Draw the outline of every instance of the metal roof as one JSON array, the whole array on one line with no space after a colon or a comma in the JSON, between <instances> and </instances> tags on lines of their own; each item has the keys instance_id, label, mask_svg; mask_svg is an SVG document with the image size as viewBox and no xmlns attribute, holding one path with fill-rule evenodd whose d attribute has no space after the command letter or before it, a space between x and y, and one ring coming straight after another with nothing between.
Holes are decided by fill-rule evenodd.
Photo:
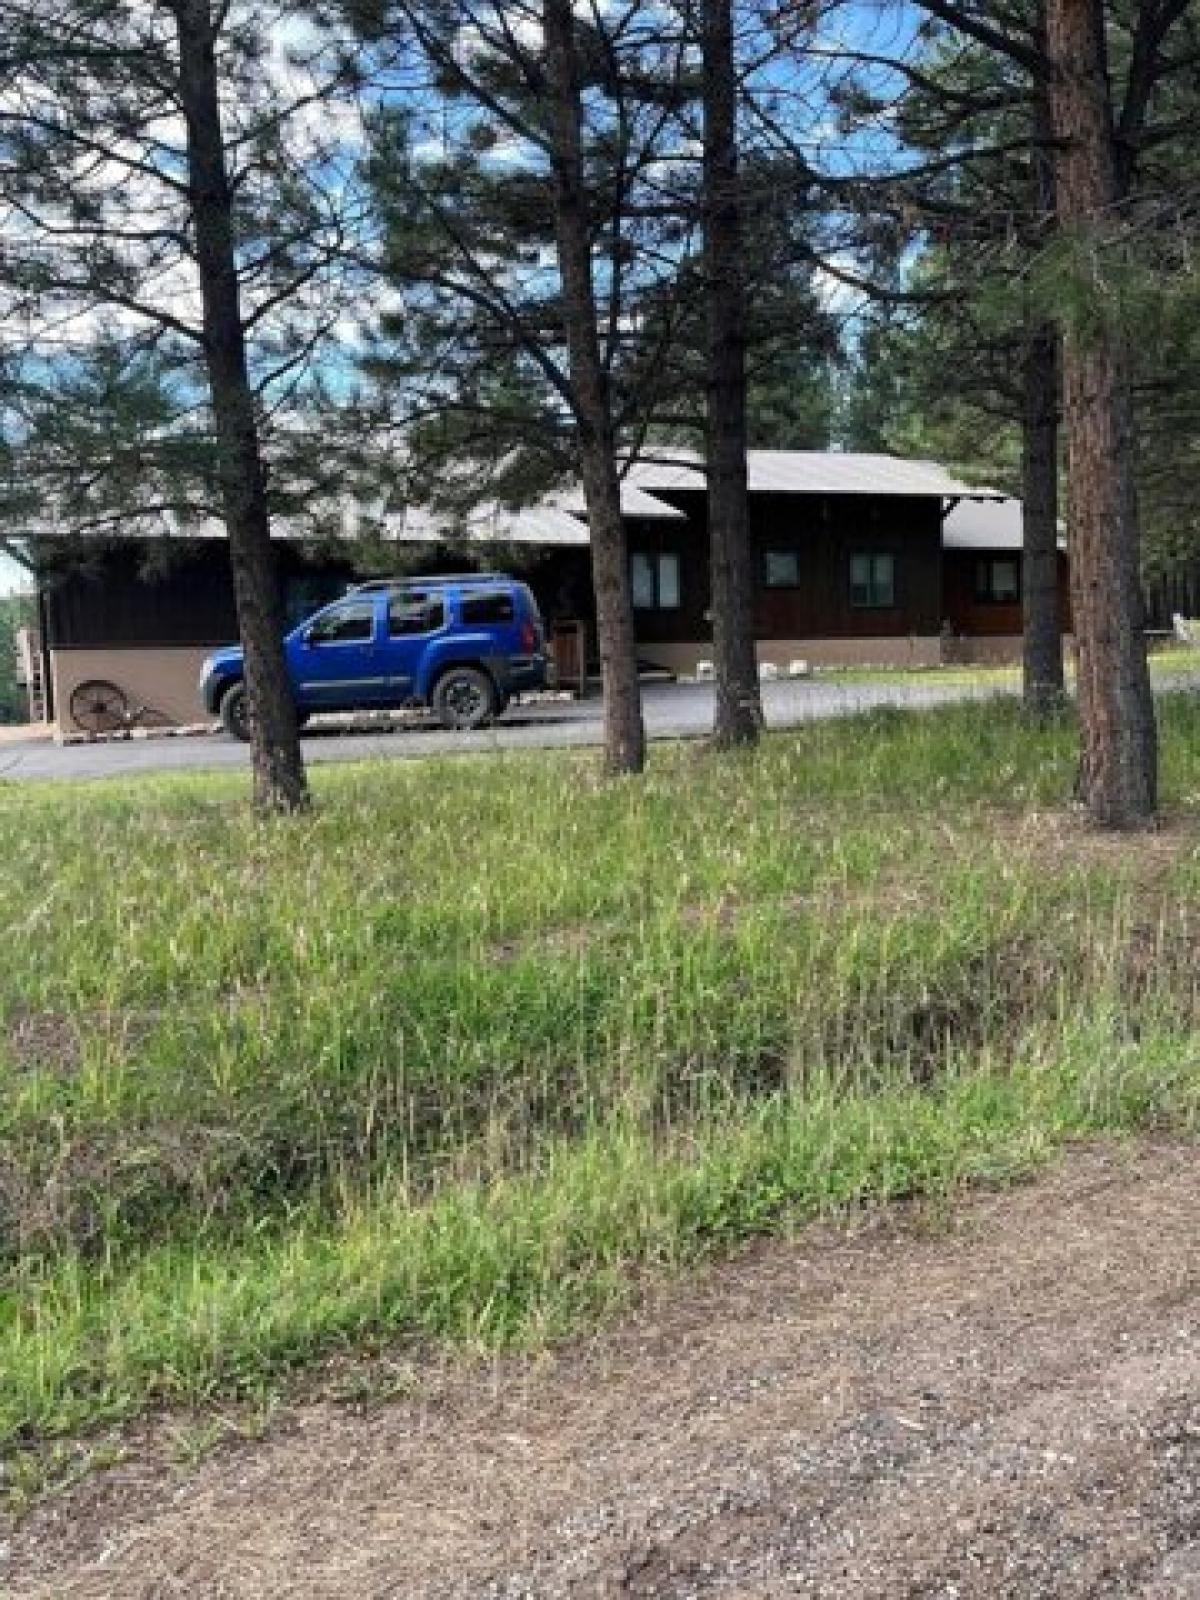
<instances>
[{"instance_id":1,"label":"metal roof","mask_svg":"<svg viewBox=\"0 0 1200 1600\"><path fill-rule=\"evenodd\" d=\"M752 450L747 453L751 493L855 495L924 497L964 502L950 513L947 525L954 538L969 542L948 544L949 548L1006 548L1019 546L1019 505L990 489L968 486L934 462L871 454L840 452ZM331 496L321 509L320 528L311 517L292 524L286 517L274 517L271 531L282 540L321 536L352 539L366 532L396 544L453 542L581 547L590 543L582 486L572 485L552 492L530 507L517 511L486 501L462 519L451 519L417 506L391 512L357 503L349 496ZM686 513L658 497L673 491L704 491L703 459L697 452L671 447L666 454L632 462L621 482L621 510L626 517L664 521L686 521ZM224 538L224 523L216 518L185 519L157 510L105 525L105 534L137 538ZM986 514L991 501L1011 508L988 527L1006 528L1015 514L1018 531L974 546L966 529L985 526L982 518L973 523L966 513ZM38 526L25 528L17 537L67 537L76 530L50 513Z\"/></svg>"},{"instance_id":2,"label":"metal roof","mask_svg":"<svg viewBox=\"0 0 1200 1600\"><path fill-rule=\"evenodd\" d=\"M493 503L478 506L462 520L445 518L422 507L412 507L384 518L380 530L384 541L403 543L435 543L461 541L474 544L532 544L554 546L587 546L588 530L580 519L547 500L520 511L513 511ZM354 537L354 527L346 527L346 537Z\"/></svg>"},{"instance_id":3,"label":"metal roof","mask_svg":"<svg viewBox=\"0 0 1200 1600\"><path fill-rule=\"evenodd\" d=\"M943 533L943 548L951 550L980 551L1020 551L1023 547L1023 504L1019 498L1008 497L992 501L964 501L953 507L945 518ZM1059 546L1065 549L1065 540L1060 533Z\"/></svg>"},{"instance_id":4,"label":"metal roof","mask_svg":"<svg viewBox=\"0 0 1200 1600\"><path fill-rule=\"evenodd\" d=\"M625 517L654 520L686 520L686 513L660 499L636 481L628 474L620 482L621 510ZM582 486L576 486L550 497L551 501L572 514L581 517L585 515L585 502Z\"/></svg>"},{"instance_id":5,"label":"metal roof","mask_svg":"<svg viewBox=\"0 0 1200 1600\"><path fill-rule=\"evenodd\" d=\"M464 520L439 517L418 506L381 516L371 507L359 507L348 500L340 507L330 506L319 516L296 521L279 514L271 518L272 537L283 541L372 536L389 543L408 544L437 543L524 544L585 547L589 542L588 529L581 519L560 508L545 503L517 512L494 506L479 506ZM219 517L189 518L158 510L107 523L94 537L173 540L226 538L226 526ZM66 519L44 518L35 524L27 523L15 537L36 539L71 538L79 533Z\"/></svg>"},{"instance_id":6,"label":"metal roof","mask_svg":"<svg viewBox=\"0 0 1200 1600\"><path fill-rule=\"evenodd\" d=\"M583 488L575 485L551 492L529 507L514 510L491 503L478 507L459 524L453 524L422 508L412 507L401 517L386 519L384 538L407 542L436 542L459 535L470 542L549 545L556 546L586 546L589 542ZM621 482L621 511L626 518L686 521L686 514L626 479Z\"/></svg>"},{"instance_id":7,"label":"metal roof","mask_svg":"<svg viewBox=\"0 0 1200 1600\"><path fill-rule=\"evenodd\" d=\"M281 539L309 539L319 536L352 539L368 532L390 543L436 543L449 542L584 547L590 543L581 486L553 492L529 507L515 510L485 501L461 519L448 518L419 505L384 513L379 506L362 506L347 496L327 502L316 517L296 523L283 516L272 517L272 536ZM107 537L192 539L225 538L225 524L217 517L183 519L174 512L157 510L105 525ZM686 514L626 480L621 485L622 515L632 518L683 521ZM75 531L68 522L50 516L25 529L21 537L45 538L70 537Z\"/></svg>"},{"instance_id":8,"label":"metal roof","mask_svg":"<svg viewBox=\"0 0 1200 1600\"><path fill-rule=\"evenodd\" d=\"M804 494L843 494L950 499L973 496L985 500L1002 498L997 491L966 484L935 462L875 454L828 451L787 451L751 449L747 455L749 487L752 493ZM696 451L673 449L652 459L636 461L629 470L630 479L651 493L703 489L705 482L702 459Z\"/></svg>"}]
</instances>

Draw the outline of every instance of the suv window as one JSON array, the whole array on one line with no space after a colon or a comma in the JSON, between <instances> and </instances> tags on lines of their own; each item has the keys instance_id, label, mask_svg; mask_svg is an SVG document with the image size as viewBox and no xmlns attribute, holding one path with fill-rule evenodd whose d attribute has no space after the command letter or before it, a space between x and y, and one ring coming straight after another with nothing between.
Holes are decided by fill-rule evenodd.
<instances>
[{"instance_id":1,"label":"suv window","mask_svg":"<svg viewBox=\"0 0 1200 1600\"><path fill-rule=\"evenodd\" d=\"M365 601L348 604L326 614L317 620L309 630L307 637L310 644L317 645L345 642L369 642L373 636L374 618L373 602Z\"/></svg>"},{"instance_id":2,"label":"suv window","mask_svg":"<svg viewBox=\"0 0 1200 1600\"><path fill-rule=\"evenodd\" d=\"M442 597L418 593L409 593L391 598L388 607L388 634L392 638L430 633L443 627L445 622L445 609Z\"/></svg>"},{"instance_id":3,"label":"suv window","mask_svg":"<svg viewBox=\"0 0 1200 1600\"><path fill-rule=\"evenodd\" d=\"M495 591L481 594L464 595L460 602L461 619L464 625L481 625L512 622L515 616L515 606L512 594L505 591Z\"/></svg>"}]
</instances>

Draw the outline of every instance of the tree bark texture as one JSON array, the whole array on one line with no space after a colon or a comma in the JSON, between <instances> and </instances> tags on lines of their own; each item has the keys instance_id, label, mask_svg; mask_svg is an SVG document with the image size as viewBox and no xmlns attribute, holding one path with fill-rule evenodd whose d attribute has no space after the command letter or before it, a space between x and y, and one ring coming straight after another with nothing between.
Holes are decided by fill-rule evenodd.
<instances>
[{"instance_id":1,"label":"tree bark texture","mask_svg":"<svg viewBox=\"0 0 1200 1600\"><path fill-rule=\"evenodd\" d=\"M1041 718L1063 707L1065 697L1058 547L1058 449L1060 390L1059 334L1057 326L1032 307L1027 322L1023 369L1022 472L1023 526L1023 694L1026 710ZM1035 77L1031 155L1038 217L1036 239L1043 240L1054 232L1056 207L1052 111L1046 78ZM1045 50L1045 0L1037 6L1038 44Z\"/></svg>"},{"instance_id":2,"label":"tree bark texture","mask_svg":"<svg viewBox=\"0 0 1200 1600\"><path fill-rule=\"evenodd\" d=\"M645 745L626 533L622 517L609 379L601 354L591 248L592 234L583 160L582 96L572 0L545 0L543 18L551 134L555 230L581 475L588 519L604 702L605 766L611 774L637 773L644 767Z\"/></svg>"},{"instance_id":3,"label":"tree bark texture","mask_svg":"<svg viewBox=\"0 0 1200 1600\"><path fill-rule=\"evenodd\" d=\"M254 803L263 812L292 812L307 806L308 792L294 705L283 652L283 617L272 545L255 401L249 377L235 250L233 200L221 120L212 0L170 0L177 24L180 90L187 131L189 197L202 300L205 359L218 445L218 473L229 546L250 720Z\"/></svg>"},{"instance_id":4,"label":"tree bark texture","mask_svg":"<svg viewBox=\"0 0 1200 1600\"><path fill-rule=\"evenodd\" d=\"M1140 827L1152 822L1157 806L1157 734L1147 663L1140 570L1140 541L1134 474L1130 363L1124 335L1102 314L1068 319L1063 342L1064 416L1067 437L1072 605L1078 656L1078 697L1082 731L1079 795L1095 822L1107 827ZM1047 0L1047 36L1056 155L1055 177L1059 228L1083 259L1089 250L1099 251L1120 194L1104 30L1104 10L1100 0Z\"/></svg>"},{"instance_id":5,"label":"tree bark texture","mask_svg":"<svg viewBox=\"0 0 1200 1600\"><path fill-rule=\"evenodd\" d=\"M1043 717L1063 707L1065 696L1058 545L1058 459L1059 369L1057 328L1052 324L1039 323L1028 330L1024 362L1024 401L1022 471L1023 515L1023 693L1026 710Z\"/></svg>"},{"instance_id":6,"label":"tree bark texture","mask_svg":"<svg viewBox=\"0 0 1200 1600\"><path fill-rule=\"evenodd\" d=\"M703 204L707 350L706 447L716 703L713 741L720 747L756 741L763 723L754 634L754 571L750 532L747 475L746 350L742 215L738 169L736 115L737 89L731 0L702 0L703 110Z\"/></svg>"}]
</instances>

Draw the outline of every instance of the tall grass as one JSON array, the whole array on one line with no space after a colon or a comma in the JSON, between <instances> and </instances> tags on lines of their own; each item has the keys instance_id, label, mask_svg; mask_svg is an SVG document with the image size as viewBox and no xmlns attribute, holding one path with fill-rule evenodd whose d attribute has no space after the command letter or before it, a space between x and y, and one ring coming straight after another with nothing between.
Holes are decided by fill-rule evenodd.
<instances>
[{"instance_id":1,"label":"tall grass","mask_svg":"<svg viewBox=\"0 0 1200 1600\"><path fill-rule=\"evenodd\" d=\"M1196 954L1200 711L1182 696L1165 703L1166 791L1176 827L1164 837L1111 846L1053 810L1069 786L1073 741L1067 728L1029 729L1009 706L870 715L770 739L759 752L719 759L693 749L658 751L642 783L601 784L590 756L568 754L342 768L317 774L319 807L310 819L266 825L246 816L239 782L222 778L152 780L133 787L0 788L0 924L6 931L0 977L0 1441L12 1447L128 1416L152 1402L264 1392L287 1371L338 1349L403 1337L491 1346L543 1339L620 1297L634 1267L674 1263L821 1210L1018 1170L1072 1136L1160 1121L1191 1125L1199 1086Z\"/></svg>"}]
</instances>

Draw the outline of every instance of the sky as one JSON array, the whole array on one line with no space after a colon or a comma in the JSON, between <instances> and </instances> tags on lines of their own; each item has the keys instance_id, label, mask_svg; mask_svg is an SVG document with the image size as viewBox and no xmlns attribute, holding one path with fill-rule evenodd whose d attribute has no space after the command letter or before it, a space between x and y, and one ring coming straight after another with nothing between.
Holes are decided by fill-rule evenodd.
<instances>
[{"instance_id":1,"label":"sky","mask_svg":"<svg viewBox=\"0 0 1200 1600\"><path fill-rule=\"evenodd\" d=\"M0 597L28 587L29 583L29 574L9 557L0 552Z\"/></svg>"}]
</instances>

